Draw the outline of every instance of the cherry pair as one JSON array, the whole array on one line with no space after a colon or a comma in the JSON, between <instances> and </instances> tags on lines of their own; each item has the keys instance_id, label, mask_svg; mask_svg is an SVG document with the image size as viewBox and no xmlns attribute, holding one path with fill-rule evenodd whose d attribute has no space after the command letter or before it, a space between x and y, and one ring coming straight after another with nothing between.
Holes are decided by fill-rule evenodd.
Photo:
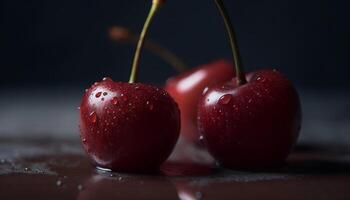
<instances>
[{"instance_id":1,"label":"cherry pair","mask_svg":"<svg viewBox=\"0 0 350 200\"><path fill-rule=\"evenodd\" d=\"M169 81L166 88L170 95L163 89L145 84L136 83L140 57L150 25L156 13L165 2L160 0L153 0L151 11L146 21L137 46L129 83L114 82L108 78L92 86L86 93L83 98L80 109L80 120L81 138L85 149L90 158L98 167L125 172L150 172L158 169L171 153L178 138L180 130L180 120L182 127L182 134L193 141L198 138L197 128L204 138L207 148L217 161L225 167L234 168L257 168L274 166L282 163L290 152L297 138L300 127L301 115L299 99L297 93L291 83L281 74L274 70L267 70L250 73L246 75L243 69L234 32L227 13L221 0L215 1L224 19L230 37L235 63L235 70L228 63L221 61L186 73ZM237 77L232 77L234 70Z\"/></svg>"}]
</instances>

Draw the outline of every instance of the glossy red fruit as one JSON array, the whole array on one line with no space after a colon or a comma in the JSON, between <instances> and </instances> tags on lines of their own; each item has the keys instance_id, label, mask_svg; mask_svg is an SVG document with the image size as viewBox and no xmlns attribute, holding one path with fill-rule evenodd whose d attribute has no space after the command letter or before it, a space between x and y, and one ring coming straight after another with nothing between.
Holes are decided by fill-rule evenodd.
<instances>
[{"instance_id":1,"label":"glossy red fruit","mask_svg":"<svg viewBox=\"0 0 350 200\"><path fill-rule=\"evenodd\" d=\"M175 145L179 135L180 125L180 113L177 105L165 90L152 86L138 83L132 84L128 83L114 82L109 79L104 79L104 81L94 84L86 93L83 98L80 109L80 119L81 137L84 148L93 163L99 167L105 168L121 172L146 172L158 170L161 164L165 161L172 151Z\"/></svg>"},{"instance_id":2,"label":"glossy red fruit","mask_svg":"<svg viewBox=\"0 0 350 200\"><path fill-rule=\"evenodd\" d=\"M299 134L301 123L301 108L298 94L290 82L280 73L274 70L266 70L247 74L247 83L237 87L237 82L236 78L226 83L215 86L208 90L203 96L199 103L198 114L198 122L200 133L203 134L205 142L209 151L218 162L224 167L238 169L257 169L276 166L283 163L295 144Z\"/></svg>"},{"instance_id":3,"label":"glossy red fruit","mask_svg":"<svg viewBox=\"0 0 350 200\"><path fill-rule=\"evenodd\" d=\"M230 62L225 60L219 60L209 64L196 68L181 75L174 78L169 79L167 83L165 88L178 104L181 111L181 136L182 136L189 141L197 143L199 136L197 128L197 108L198 102L205 88L212 86L219 83L223 83L233 78L234 74L234 68Z\"/></svg>"}]
</instances>

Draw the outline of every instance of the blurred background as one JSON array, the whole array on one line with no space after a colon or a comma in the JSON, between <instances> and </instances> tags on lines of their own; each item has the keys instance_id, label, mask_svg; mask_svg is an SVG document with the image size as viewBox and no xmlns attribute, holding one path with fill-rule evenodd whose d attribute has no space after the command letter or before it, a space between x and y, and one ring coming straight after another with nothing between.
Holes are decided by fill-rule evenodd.
<instances>
[{"instance_id":1,"label":"blurred background","mask_svg":"<svg viewBox=\"0 0 350 200\"><path fill-rule=\"evenodd\" d=\"M0 0L0 7L0 77L0 137L14 136L29 137L36 134L51 137L78 137L78 107L85 88L107 76L119 81L128 81L130 68L135 46L117 45L108 38L107 30L114 25L125 26L136 32L140 32L150 7L150 1L111 0L93 1ZM247 71L265 68L276 68L288 76L294 83L300 92L304 110L304 125L301 141L324 142L337 141L350 142L348 135L350 106L349 87L350 83L349 74L349 37L350 33L348 7L350 3L346 1L316 0L303 1L299 0L267 0L263 1L227 0L226 3L236 27L242 55ZM221 58L230 58L231 53L223 24L212 0L192 1L184 0L169 1L156 19L149 37L175 52L179 56L190 66L194 67ZM162 86L168 77L176 75L176 71L151 53L145 51L143 56L140 77L140 81Z\"/></svg>"}]
</instances>

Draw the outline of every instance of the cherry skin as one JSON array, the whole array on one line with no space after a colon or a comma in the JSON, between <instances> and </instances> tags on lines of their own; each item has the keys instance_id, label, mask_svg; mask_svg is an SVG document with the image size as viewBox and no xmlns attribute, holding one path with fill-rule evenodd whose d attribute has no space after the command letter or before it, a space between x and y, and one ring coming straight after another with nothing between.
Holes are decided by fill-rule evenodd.
<instances>
[{"instance_id":1,"label":"cherry skin","mask_svg":"<svg viewBox=\"0 0 350 200\"><path fill-rule=\"evenodd\" d=\"M246 75L247 83L238 87L236 78L224 84L220 84L211 88L204 94L199 103L198 112L198 122L200 133L204 135L204 140L209 151L213 156L222 166L233 169L258 169L271 167L279 165L283 163L295 144L299 134L301 123L301 108L298 94L290 82L280 73L274 70L263 70Z\"/></svg>"},{"instance_id":2,"label":"cherry skin","mask_svg":"<svg viewBox=\"0 0 350 200\"><path fill-rule=\"evenodd\" d=\"M165 90L153 86L137 83L130 83L114 82L108 78L100 82L93 85L86 93L83 98L80 108L80 120L81 138L84 148L92 162L99 167L121 172L150 172L158 170L160 165L165 161L172 151L178 139L180 128L180 112L176 103L168 94Z\"/></svg>"},{"instance_id":3,"label":"cherry skin","mask_svg":"<svg viewBox=\"0 0 350 200\"><path fill-rule=\"evenodd\" d=\"M165 88L178 104L181 111L181 136L191 142L198 143L199 134L197 128L197 106L204 89L219 83L223 83L233 78L234 74L234 68L230 62L226 60L219 60L196 68L180 75L174 78L169 79L166 84Z\"/></svg>"}]
</instances>

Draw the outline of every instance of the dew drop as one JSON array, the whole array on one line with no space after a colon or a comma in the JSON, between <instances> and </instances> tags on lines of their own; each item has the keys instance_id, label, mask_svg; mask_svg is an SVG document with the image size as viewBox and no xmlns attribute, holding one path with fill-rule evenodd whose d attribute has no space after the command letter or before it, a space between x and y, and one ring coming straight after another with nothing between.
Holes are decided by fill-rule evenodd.
<instances>
[{"instance_id":1,"label":"dew drop","mask_svg":"<svg viewBox=\"0 0 350 200\"><path fill-rule=\"evenodd\" d=\"M60 180L56 181L56 185L59 186L63 185L62 184L62 182L63 181Z\"/></svg>"},{"instance_id":2,"label":"dew drop","mask_svg":"<svg viewBox=\"0 0 350 200\"><path fill-rule=\"evenodd\" d=\"M221 96L219 100L219 103L223 105L224 105L228 104L231 100L232 99L232 95L228 94L224 94L226 95Z\"/></svg>"},{"instance_id":3,"label":"dew drop","mask_svg":"<svg viewBox=\"0 0 350 200\"><path fill-rule=\"evenodd\" d=\"M95 112L94 111L90 113L90 119L92 123L96 123L97 121L97 116Z\"/></svg>"},{"instance_id":4,"label":"dew drop","mask_svg":"<svg viewBox=\"0 0 350 200\"><path fill-rule=\"evenodd\" d=\"M101 80L106 81L111 81L113 80L109 77L105 77Z\"/></svg>"},{"instance_id":5,"label":"dew drop","mask_svg":"<svg viewBox=\"0 0 350 200\"><path fill-rule=\"evenodd\" d=\"M80 191L84 189L84 188L80 183L77 187L79 191L80 189Z\"/></svg>"},{"instance_id":6,"label":"dew drop","mask_svg":"<svg viewBox=\"0 0 350 200\"><path fill-rule=\"evenodd\" d=\"M85 139L87 138L83 138L82 141L84 144L85 144L87 140Z\"/></svg>"},{"instance_id":7,"label":"dew drop","mask_svg":"<svg viewBox=\"0 0 350 200\"><path fill-rule=\"evenodd\" d=\"M114 97L112 100L112 104L115 105L119 104L118 103L118 101L117 97Z\"/></svg>"},{"instance_id":8,"label":"dew drop","mask_svg":"<svg viewBox=\"0 0 350 200\"><path fill-rule=\"evenodd\" d=\"M107 92L103 92L103 96L105 96L109 94Z\"/></svg>"},{"instance_id":9,"label":"dew drop","mask_svg":"<svg viewBox=\"0 0 350 200\"><path fill-rule=\"evenodd\" d=\"M101 96L102 92L97 92L99 93L96 93L95 97L98 98Z\"/></svg>"},{"instance_id":10,"label":"dew drop","mask_svg":"<svg viewBox=\"0 0 350 200\"><path fill-rule=\"evenodd\" d=\"M207 92L209 88L207 86L203 91L202 93L203 95Z\"/></svg>"},{"instance_id":11,"label":"dew drop","mask_svg":"<svg viewBox=\"0 0 350 200\"><path fill-rule=\"evenodd\" d=\"M200 135L199 139L198 139L200 144L204 144L204 136L202 135Z\"/></svg>"}]
</instances>

